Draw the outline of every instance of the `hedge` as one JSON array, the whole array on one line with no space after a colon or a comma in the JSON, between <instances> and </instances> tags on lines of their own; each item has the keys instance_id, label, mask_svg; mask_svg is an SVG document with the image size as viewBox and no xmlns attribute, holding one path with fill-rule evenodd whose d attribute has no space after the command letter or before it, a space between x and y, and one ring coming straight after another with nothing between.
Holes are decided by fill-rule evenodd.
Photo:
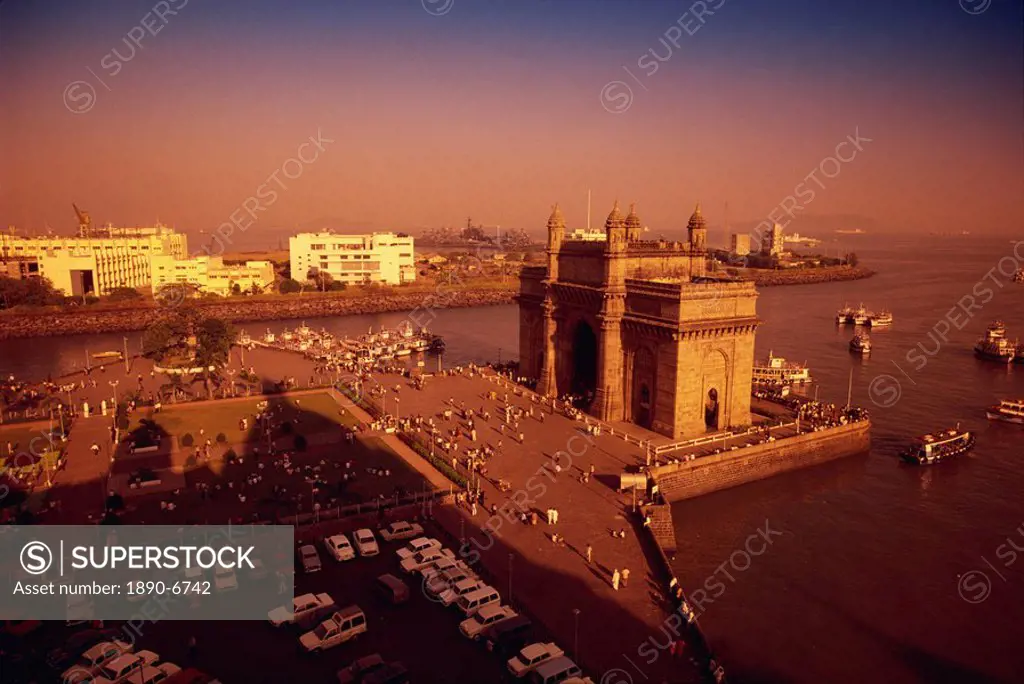
<instances>
[{"instance_id":1,"label":"hedge","mask_svg":"<svg viewBox=\"0 0 1024 684\"><path fill-rule=\"evenodd\" d=\"M398 433L399 438L409 446L422 457L429 461L435 468L450 480L460 487L465 488L468 483L467 479L452 467L450 463L441 458L431 454L419 441L409 436L403 432Z\"/></svg>"}]
</instances>

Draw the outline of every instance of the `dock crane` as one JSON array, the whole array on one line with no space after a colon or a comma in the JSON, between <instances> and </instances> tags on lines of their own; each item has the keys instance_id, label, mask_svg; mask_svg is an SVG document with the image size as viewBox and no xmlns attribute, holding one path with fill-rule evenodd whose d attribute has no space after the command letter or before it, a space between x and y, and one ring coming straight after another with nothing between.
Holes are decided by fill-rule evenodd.
<instances>
[{"instance_id":1,"label":"dock crane","mask_svg":"<svg viewBox=\"0 0 1024 684\"><path fill-rule=\"evenodd\" d=\"M73 207L79 221L79 232L82 237L91 237L91 218L88 212L81 210L73 203Z\"/></svg>"}]
</instances>

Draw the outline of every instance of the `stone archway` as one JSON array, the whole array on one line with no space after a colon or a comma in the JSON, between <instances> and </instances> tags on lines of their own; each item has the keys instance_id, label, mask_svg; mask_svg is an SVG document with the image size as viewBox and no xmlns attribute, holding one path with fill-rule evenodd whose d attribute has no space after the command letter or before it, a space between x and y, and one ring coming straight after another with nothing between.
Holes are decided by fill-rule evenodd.
<instances>
[{"instance_id":1,"label":"stone archway","mask_svg":"<svg viewBox=\"0 0 1024 684\"><path fill-rule=\"evenodd\" d=\"M720 409L718 390L713 387L709 389L705 402L704 414L705 426L708 430L713 431L718 429Z\"/></svg>"},{"instance_id":2,"label":"stone archway","mask_svg":"<svg viewBox=\"0 0 1024 684\"><path fill-rule=\"evenodd\" d=\"M573 336L572 357L572 374L570 382L570 393L584 398L584 404L588 405L593 398L596 390L598 377L598 343L596 334L588 322L581 320L576 325Z\"/></svg>"},{"instance_id":3,"label":"stone archway","mask_svg":"<svg viewBox=\"0 0 1024 684\"><path fill-rule=\"evenodd\" d=\"M641 347L636 351L633 363L631 404L633 421L642 427L650 429L654 421L655 367L654 355L647 347Z\"/></svg>"}]
</instances>

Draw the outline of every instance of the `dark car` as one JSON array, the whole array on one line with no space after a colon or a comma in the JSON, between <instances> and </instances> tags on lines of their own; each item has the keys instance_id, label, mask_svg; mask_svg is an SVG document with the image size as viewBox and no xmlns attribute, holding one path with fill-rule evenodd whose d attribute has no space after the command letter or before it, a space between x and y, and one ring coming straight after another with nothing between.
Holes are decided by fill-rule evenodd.
<instances>
[{"instance_id":1,"label":"dark car","mask_svg":"<svg viewBox=\"0 0 1024 684\"><path fill-rule=\"evenodd\" d=\"M518 615L512 618L499 622L486 628L481 635L481 640L485 642L487 649L496 652L504 657L510 657L515 654L531 641L533 627L530 619L522 615Z\"/></svg>"},{"instance_id":2,"label":"dark car","mask_svg":"<svg viewBox=\"0 0 1024 684\"><path fill-rule=\"evenodd\" d=\"M47 663L51 668L62 671L71 665L81 656L83 652L95 645L105 641L111 641L121 635L120 631L115 629L87 629L75 633L68 637L64 645L50 651L47 655Z\"/></svg>"},{"instance_id":3,"label":"dark car","mask_svg":"<svg viewBox=\"0 0 1024 684\"><path fill-rule=\"evenodd\" d=\"M363 677L362 684L409 684L409 679L407 670L404 665L400 662L395 661L387 664L382 668L376 669Z\"/></svg>"},{"instance_id":4,"label":"dark car","mask_svg":"<svg viewBox=\"0 0 1024 684\"><path fill-rule=\"evenodd\" d=\"M392 604L399 604L408 601L410 597L410 591L408 586L401 580L391 574L385 574L378 577L376 581L376 585L379 592L385 599L388 602Z\"/></svg>"}]
</instances>

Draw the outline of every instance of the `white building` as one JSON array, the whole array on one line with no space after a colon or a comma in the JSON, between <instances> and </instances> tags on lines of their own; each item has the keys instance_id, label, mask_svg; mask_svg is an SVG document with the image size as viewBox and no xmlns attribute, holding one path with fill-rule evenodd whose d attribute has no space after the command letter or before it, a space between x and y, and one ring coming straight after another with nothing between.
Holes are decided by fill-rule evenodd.
<instances>
[{"instance_id":1,"label":"white building","mask_svg":"<svg viewBox=\"0 0 1024 684\"><path fill-rule=\"evenodd\" d=\"M351 284L373 283L400 284L414 281L416 276L414 252L414 238L399 236L392 233L376 233L368 235L345 235L328 232L298 234L290 238L289 244L292 279L305 281L313 270L328 273L335 281Z\"/></svg>"},{"instance_id":2,"label":"white building","mask_svg":"<svg viewBox=\"0 0 1024 684\"><path fill-rule=\"evenodd\" d=\"M167 255L184 259L187 254L187 236L159 224L153 227L119 228L109 226L75 236L50 235L35 237L20 236L12 233L0 234L0 263L7 264L0 271L15 272L13 264L18 264L17 271L48 278L54 286L68 296L80 296L90 294L101 296L118 287L145 287L152 283L151 257L159 255Z\"/></svg>"},{"instance_id":3,"label":"white building","mask_svg":"<svg viewBox=\"0 0 1024 684\"><path fill-rule=\"evenodd\" d=\"M167 285L190 283L197 286L200 294L210 293L225 296L232 294L236 287L241 293L251 293L255 287L257 291L265 291L273 285L275 278L272 262L267 261L248 261L243 264L225 264L221 256L201 256L188 259L178 259L168 255L152 256L152 284L154 292Z\"/></svg>"},{"instance_id":4,"label":"white building","mask_svg":"<svg viewBox=\"0 0 1024 684\"><path fill-rule=\"evenodd\" d=\"M774 223L770 230L762 235L761 254L767 256L780 256L784 253L785 247L785 242L783 234L783 228L778 223Z\"/></svg>"}]
</instances>

